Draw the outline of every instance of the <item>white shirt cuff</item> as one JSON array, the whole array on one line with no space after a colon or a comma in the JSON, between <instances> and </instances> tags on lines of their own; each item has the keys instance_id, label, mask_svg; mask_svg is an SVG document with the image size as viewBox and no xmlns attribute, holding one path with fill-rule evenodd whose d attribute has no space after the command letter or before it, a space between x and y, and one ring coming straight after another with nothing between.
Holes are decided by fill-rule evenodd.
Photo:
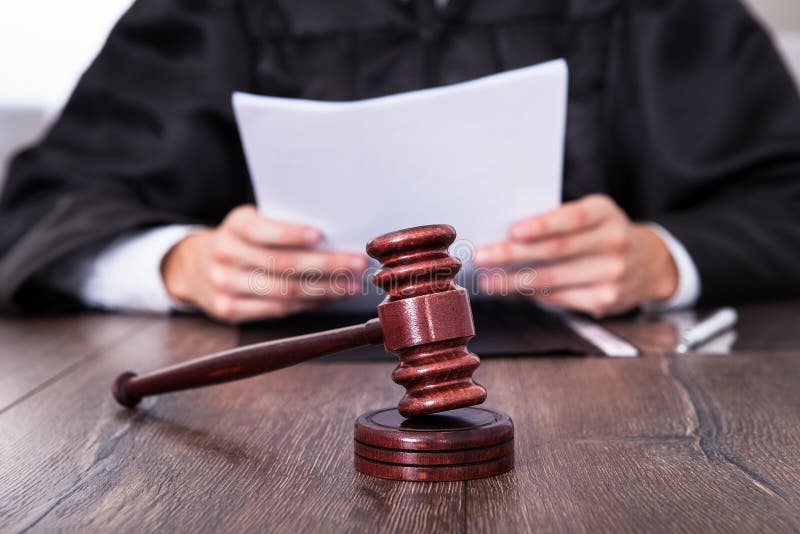
<instances>
[{"instance_id":1,"label":"white shirt cuff","mask_svg":"<svg viewBox=\"0 0 800 534\"><path fill-rule=\"evenodd\" d=\"M198 227L184 225L170 225L121 236L99 251L73 258L47 274L48 283L78 298L87 306L115 311L126 311L160 313L164 314L174 310L186 311L195 310L192 306L172 298L167 292L161 274L161 262L173 246Z\"/></svg>"},{"instance_id":2,"label":"white shirt cuff","mask_svg":"<svg viewBox=\"0 0 800 534\"><path fill-rule=\"evenodd\" d=\"M662 226L654 223L648 223L652 230L657 234L667 247L677 267L678 273L678 284L675 292L669 299L645 303L642 307L648 311L666 311L691 307L695 305L700 295L701 289L701 284L697 267L683 244Z\"/></svg>"}]
</instances>

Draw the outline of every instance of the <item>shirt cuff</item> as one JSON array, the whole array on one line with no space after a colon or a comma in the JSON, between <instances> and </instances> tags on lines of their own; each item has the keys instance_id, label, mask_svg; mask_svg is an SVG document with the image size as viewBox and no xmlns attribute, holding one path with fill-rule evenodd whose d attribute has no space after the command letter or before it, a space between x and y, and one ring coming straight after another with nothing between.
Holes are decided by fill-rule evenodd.
<instances>
[{"instance_id":1,"label":"shirt cuff","mask_svg":"<svg viewBox=\"0 0 800 534\"><path fill-rule=\"evenodd\" d=\"M172 298L165 288L161 274L161 262L172 247L198 227L185 225L171 225L120 236L98 252L70 259L59 268L59 282L52 284L78 298L87 306L115 311L126 311L160 313L164 314L174 310L181 311L194 311L194 307ZM51 281L55 280L53 276L48 276Z\"/></svg>"},{"instance_id":2,"label":"shirt cuff","mask_svg":"<svg viewBox=\"0 0 800 534\"><path fill-rule=\"evenodd\" d=\"M669 299L644 303L641 307L647 311L667 311L692 307L696 304L701 292L701 284L699 274L695 264L684 245L662 226L655 223L648 223L649 227L656 233L668 249L677 267L678 273L678 284L675 292Z\"/></svg>"}]
</instances>

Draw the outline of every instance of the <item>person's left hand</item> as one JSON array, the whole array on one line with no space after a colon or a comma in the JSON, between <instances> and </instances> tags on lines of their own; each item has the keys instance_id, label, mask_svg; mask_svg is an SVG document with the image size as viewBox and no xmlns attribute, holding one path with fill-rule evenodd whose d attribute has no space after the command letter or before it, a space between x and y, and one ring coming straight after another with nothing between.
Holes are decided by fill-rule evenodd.
<instances>
[{"instance_id":1,"label":"person's left hand","mask_svg":"<svg viewBox=\"0 0 800 534\"><path fill-rule=\"evenodd\" d=\"M678 279L677 267L667 247L658 235L646 225L632 223L612 199L606 195L593 194L578 200L566 203L554 211L518 222L510 230L508 240L482 247L476 253L475 262L477 267L499 267L481 275L480 286L483 291L492 294L517 293L591 314L597 317L626 311L644 302L668 299L676 291ZM520 268L512 266L537 261L537 266Z\"/></svg>"}]
</instances>

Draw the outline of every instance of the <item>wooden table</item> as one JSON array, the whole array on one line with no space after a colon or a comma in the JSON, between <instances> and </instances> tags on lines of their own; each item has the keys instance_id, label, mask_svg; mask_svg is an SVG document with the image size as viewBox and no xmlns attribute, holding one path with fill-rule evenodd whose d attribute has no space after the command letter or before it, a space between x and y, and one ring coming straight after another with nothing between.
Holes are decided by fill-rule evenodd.
<instances>
[{"instance_id":1,"label":"wooden table","mask_svg":"<svg viewBox=\"0 0 800 534\"><path fill-rule=\"evenodd\" d=\"M490 390L487 404L511 414L517 427L516 470L506 475L463 483L398 483L356 474L352 467L352 427L356 416L369 409L395 404L402 390L389 381L392 362L311 362L243 382L145 400L142 411L121 410L109 395L109 384L121 369L148 370L239 343L239 330L195 318L159 318L86 315L71 318L3 319L0 328L0 531L180 531L372 532L667 531L800 531L800 303L794 301L741 307L738 348L729 355L670 355L675 330L664 321L636 319L611 320L605 324L649 352L639 359L557 357L486 359L475 376Z\"/></svg>"}]
</instances>

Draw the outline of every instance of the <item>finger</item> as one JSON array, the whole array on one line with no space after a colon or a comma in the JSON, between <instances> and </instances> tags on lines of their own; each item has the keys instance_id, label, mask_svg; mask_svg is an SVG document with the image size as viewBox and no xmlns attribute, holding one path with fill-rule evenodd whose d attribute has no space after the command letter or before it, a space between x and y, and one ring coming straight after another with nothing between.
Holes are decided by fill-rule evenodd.
<instances>
[{"instance_id":1,"label":"finger","mask_svg":"<svg viewBox=\"0 0 800 534\"><path fill-rule=\"evenodd\" d=\"M546 295L542 294L538 295L535 299L586 313L598 318L616 311L623 311L618 305L620 298L620 290L618 286L613 284L601 284L597 285L565 288Z\"/></svg>"},{"instance_id":2,"label":"finger","mask_svg":"<svg viewBox=\"0 0 800 534\"><path fill-rule=\"evenodd\" d=\"M611 217L620 213L619 209L613 200L604 195L594 194L575 201L567 202L557 209L548 213L530 218L519 222L512 226L510 230L510 239L518 241L530 241L566 233L575 232L588 227L594 226Z\"/></svg>"},{"instance_id":3,"label":"finger","mask_svg":"<svg viewBox=\"0 0 800 534\"><path fill-rule=\"evenodd\" d=\"M347 297L357 295L362 288L361 277L349 271L330 277L321 276L301 277L303 278L273 276L262 268L254 269L243 269L236 267L216 266L209 271L209 282L215 291L238 297L259 297L280 300L293 301L331 299Z\"/></svg>"},{"instance_id":4,"label":"finger","mask_svg":"<svg viewBox=\"0 0 800 534\"><path fill-rule=\"evenodd\" d=\"M312 309L320 305L323 301L296 301L292 302L254 297L233 297L229 295L220 294L212 299L212 303L206 311L212 317L227 323L237 323L259 319L284 317L293 314Z\"/></svg>"},{"instance_id":5,"label":"finger","mask_svg":"<svg viewBox=\"0 0 800 534\"><path fill-rule=\"evenodd\" d=\"M318 244L322 237L321 232L312 226L282 222L263 216L251 204L233 209L221 226L225 230L229 230L251 244L296 247L309 247Z\"/></svg>"},{"instance_id":6,"label":"finger","mask_svg":"<svg viewBox=\"0 0 800 534\"><path fill-rule=\"evenodd\" d=\"M580 231L568 234L552 236L547 238L530 242L508 241L488 245L476 251L475 262L477 266L505 265L524 262L547 261L595 253L621 252L630 245L630 237L625 226L620 224L602 224L584 231Z\"/></svg>"},{"instance_id":7,"label":"finger","mask_svg":"<svg viewBox=\"0 0 800 534\"><path fill-rule=\"evenodd\" d=\"M366 259L363 255L335 252L302 252L271 250L267 263L266 268L276 274L290 276L303 276L321 273L327 276L340 274L348 272L359 274L365 270L368 264Z\"/></svg>"},{"instance_id":8,"label":"finger","mask_svg":"<svg viewBox=\"0 0 800 534\"><path fill-rule=\"evenodd\" d=\"M343 271L362 273L368 265L367 260L363 255L343 252L313 251L302 251L277 248L271 248L253 244L234 235L221 233L214 242L212 253L216 261L226 265L237 266L243 268L263 268L277 274L300 276L303 272L314 271L320 271L325 274L337 273Z\"/></svg>"},{"instance_id":9,"label":"finger","mask_svg":"<svg viewBox=\"0 0 800 534\"><path fill-rule=\"evenodd\" d=\"M618 281L625 277L626 264L623 258L615 255L594 255L580 257L537 267L527 267L512 271L498 270L485 277L486 281L481 280L481 287L489 292L505 291L510 292L515 292L532 296L542 290L550 290L555 291L565 287Z\"/></svg>"}]
</instances>

